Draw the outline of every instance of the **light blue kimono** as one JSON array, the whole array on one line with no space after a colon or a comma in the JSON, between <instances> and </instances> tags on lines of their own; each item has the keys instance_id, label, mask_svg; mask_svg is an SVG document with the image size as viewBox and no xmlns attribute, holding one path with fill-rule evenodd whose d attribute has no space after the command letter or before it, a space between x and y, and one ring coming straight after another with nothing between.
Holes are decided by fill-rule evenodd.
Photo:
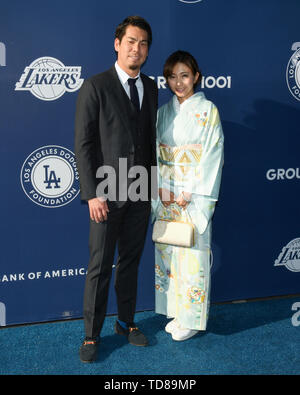
<instances>
[{"instance_id":1,"label":"light blue kimono","mask_svg":"<svg viewBox=\"0 0 300 395\"><path fill-rule=\"evenodd\" d=\"M171 317L176 317L181 325L186 328L202 330L206 329L209 308L210 286L211 226L211 220L218 197L223 163L223 146L224 138L217 108L211 101L206 100L203 92L196 93L180 105L176 96L158 110L157 131L158 177L159 188L163 188L173 191L176 198L182 191L191 193L192 197L187 209L183 210L176 203L165 208L159 199L152 201L152 212L154 218L184 221L192 221L195 227L195 245L191 248L179 247L155 243L155 278L156 312Z\"/></svg>"}]
</instances>

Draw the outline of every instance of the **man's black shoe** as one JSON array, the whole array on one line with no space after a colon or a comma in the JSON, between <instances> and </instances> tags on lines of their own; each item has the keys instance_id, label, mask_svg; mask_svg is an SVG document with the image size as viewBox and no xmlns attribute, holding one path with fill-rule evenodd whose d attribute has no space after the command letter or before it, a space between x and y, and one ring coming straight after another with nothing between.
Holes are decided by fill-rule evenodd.
<instances>
[{"instance_id":1,"label":"man's black shoe","mask_svg":"<svg viewBox=\"0 0 300 395\"><path fill-rule=\"evenodd\" d=\"M85 363L89 363L94 362L97 358L98 351L99 341L98 339L92 339L86 338L80 348L79 352L80 358L80 360Z\"/></svg>"},{"instance_id":2,"label":"man's black shoe","mask_svg":"<svg viewBox=\"0 0 300 395\"><path fill-rule=\"evenodd\" d=\"M120 322L116 321L115 326L115 333L119 334L127 337L129 343L136 346L146 346L148 345L148 341L145 335L132 323L133 324L128 324L128 329L124 329L119 323Z\"/></svg>"}]
</instances>

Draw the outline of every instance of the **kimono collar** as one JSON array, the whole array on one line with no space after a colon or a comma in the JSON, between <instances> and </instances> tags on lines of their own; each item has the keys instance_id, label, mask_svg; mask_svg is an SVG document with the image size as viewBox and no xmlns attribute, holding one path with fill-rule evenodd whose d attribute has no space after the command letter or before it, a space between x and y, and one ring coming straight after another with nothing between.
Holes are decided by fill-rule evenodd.
<instances>
[{"instance_id":1,"label":"kimono collar","mask_svg":"<svg viewBox=\"0 0 300 395\"><path fill-rule=\"evenodd\" d=\"M179 102L176 95L173 96L173 107L175 111L175 113L179 113L183 107L190 103L191 104L196 101L205 99L205 96L203 92L198 92L196 93L195 93L181 104Z\"/></svg>"}]
</instances>

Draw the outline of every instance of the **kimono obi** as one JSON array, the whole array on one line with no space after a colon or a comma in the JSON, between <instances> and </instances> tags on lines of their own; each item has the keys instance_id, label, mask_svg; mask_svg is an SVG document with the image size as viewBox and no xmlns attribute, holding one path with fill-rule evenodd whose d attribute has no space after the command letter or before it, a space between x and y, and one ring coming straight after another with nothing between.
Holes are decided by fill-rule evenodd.
<instances>
[{"instance_id":1,"label":"kimono obi","mask_svg":"<svg viewBox=\"0 0 300 395\"><path fill-rule=\"evenodd\" d=\"M164 144L159 144L159 162L171 166L175 165L184 166L197 166L200 162L201 157L202 153L202 144L191 144L180 146L171 146Z\"/></svg>"},{"instance_id":2,"label":"kimono obi","mask_svg":"<svg viewBox=\"0 0 300 395\"><path fill-rule=\"evenodd\" d=\"M187 181L191 176L192 178L196 177L199 170L199 166L202 154L202 144L189 144L181 146L171 146L164 144L159 143L159 151L158 160L160 176L164 179L167 179L179 182L183 182Z\"/></svg>"}]
</instances>

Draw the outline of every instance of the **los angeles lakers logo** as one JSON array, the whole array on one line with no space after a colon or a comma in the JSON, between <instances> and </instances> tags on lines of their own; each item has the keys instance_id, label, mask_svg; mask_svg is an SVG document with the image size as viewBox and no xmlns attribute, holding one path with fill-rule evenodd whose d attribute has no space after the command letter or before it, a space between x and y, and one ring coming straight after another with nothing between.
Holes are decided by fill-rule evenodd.
<instances>
[{"instance_id":1,"label":"los angeles lakers logo","mask_svg":"<svg viewBox=\"0 0 300 395\"><path fill-rule=\"evenodd\" d=\"M24 191L28 198L35 203L41 206L49 208L55 208L63 206L71 202L79 194L79 178L75 158L73 152L64 147L52 145L39 148L30 154L25 160L21 170L21 184Z\"/></svg>"},{"instance_id":2,"label":"los angeles lakers logo","mask_svg":"<svg viewBox=\"0 0 300 395\"><path fill-rule=\"evenodd\" d=\"M286 79L288 87L291 93L294 97L296 99L300 101L300 42L295 42L292 46L292 51L294 51L288 63L288 64L286 72Z\"/></svg>"},{"instance_id":3,"label":"los angeles lakers logo","mask_svg":"<svg viewBox=\"0 0 300 395\"><path fill-rule=\"evenodd\" d=\"M274 266L284 266L289 270L295 272L300 272L300 238L296 238L289 242L282 250L275 262Z\"/></svg>"},{"instance_id":4,"label":"los angeles lakers logo","mask_svg":"<svg viewBox=\"0 0 300 395\"><path fill-rule=\"evenodd\" d=\"M58 59L50 57L41 57L32 62L27 68L26 66L20 79L16 84L15 91L29 91L36 97L41 100L50 101L58 99L66 92L75 92L81 87L83 80L81 77L81 66L66 66Z\"/></svg>"}]
</instances>

